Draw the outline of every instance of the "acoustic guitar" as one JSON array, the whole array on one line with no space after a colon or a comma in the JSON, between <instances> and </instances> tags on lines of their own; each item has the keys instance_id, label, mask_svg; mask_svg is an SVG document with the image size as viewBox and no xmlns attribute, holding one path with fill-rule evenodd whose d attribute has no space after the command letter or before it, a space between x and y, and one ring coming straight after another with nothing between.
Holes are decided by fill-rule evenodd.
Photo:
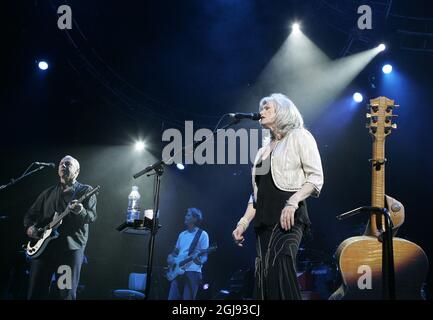
<instances>
[{"instance_id":1,"label":"acoustic guitar","mask_svg":"<svg viewBox=\"0 0 433 320\"><path fill-rule=\"evenodd\" d=\"M404 222L404 208L401 203L385 194L385 140L397 126L393 122L394 116L393 111L396 106L393 100L384 97L380 97L370 100L370 113L366 113L370 123L366 124L373 139L373 147L371 163L372 172L371 195L371 207L388 208L393 224L393 241L395 284L395 299L421 299L421 289L428 271L428 259L421 247L407 240L395 236L399 228ZM376 219L376 213L371 213L369 222L363 235L349 238L341 243L336 252L336 256L343 284L331 295L330 300L345 299L363 299L374 300L383 298L382 265L383 258L381 234L384 230L384 217Z\"/></svg>"}]
</instances>

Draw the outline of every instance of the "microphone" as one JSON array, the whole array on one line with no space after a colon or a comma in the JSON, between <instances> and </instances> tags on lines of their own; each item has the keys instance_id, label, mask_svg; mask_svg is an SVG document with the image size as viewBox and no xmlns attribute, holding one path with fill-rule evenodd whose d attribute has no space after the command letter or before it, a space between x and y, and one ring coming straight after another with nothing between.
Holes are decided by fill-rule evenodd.
<instances>
[{"instance_id":1,"label":"microphone","mask_svg":"<svg viewBox=\"0 0 433 320\"><path fill-rule=\"evenodd\" d=\"M37 162L35 162L33 163L40 166L51 167L55 168L55 164L53 163Z\"/></svg>"},{"instance_id":2,"label":"microphone","mask_svg":"<svg viewBox=\"0 0 433 320\"><path fill-rule=\"evenodd\" d=\"M238 120L243 119L259 120L261 119L261 115L258 113L229 113L229 115L231 118L240 119Z\"/></svg>"},{"instance_id":3,"label":"microphone","mask_svg":"<svg viewBox=\"0 0 433 320\"><path fill-rule=\"evenodd\" d=\"M153 170L157 171L162 169L165 164L166 163L162 160L161 160L149 166L137 173L132 176L136 179L141 176Z\"/></svg>"}]
</instances>

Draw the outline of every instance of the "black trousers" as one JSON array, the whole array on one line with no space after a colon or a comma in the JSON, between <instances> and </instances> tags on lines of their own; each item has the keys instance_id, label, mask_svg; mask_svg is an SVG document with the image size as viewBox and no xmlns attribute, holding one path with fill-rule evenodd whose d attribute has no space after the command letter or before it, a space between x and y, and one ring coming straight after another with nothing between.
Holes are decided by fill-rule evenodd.
<instances>
[{"instance_id":1,"label":"black trousers","mask_svg":"<svg viewBox=\"0 0 433 320\"><path fill-rule=\"evenodd\" d=\"M58 251L48 246L41 256L32 260L31 265L29 285L27 299L32 300L50 299L75 300L80 277L80 273L84 255L84 248L76 250L68 250Z\"/></svg>"}]
</instances>

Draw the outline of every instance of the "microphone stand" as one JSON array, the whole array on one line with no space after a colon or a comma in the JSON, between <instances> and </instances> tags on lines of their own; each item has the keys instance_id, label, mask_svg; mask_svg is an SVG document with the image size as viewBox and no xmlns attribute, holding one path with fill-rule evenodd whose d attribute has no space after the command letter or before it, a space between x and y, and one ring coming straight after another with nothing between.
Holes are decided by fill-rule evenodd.
<instances>
[{"instance_id":1,"label":"microphone stand","mask_svg":"<svg viewBox=\"0 0 433 320\"><path fill-rule=\"evenodd\" d=\"M0 191L1 191L9 187L18 183L19 182L23 179L45 168L45 166L40 166L37 168L29 172L26 171L34 164L35 163L32 163L27 170L19 177L15 179L14 178L10 179L10 181L8 184L0 186Z\"/></svg>"},{"instance_id":2,"label":"microphone stand","mask_svg":"<svg viewBox=\"0 0 433 320\"><path fill-rule=\"evenodd\" d=\"M361 213L370 213L375 212L378 216L383 215L385 218L385 231L380 233L379 239L382 243L382 293L385 300L396 300L395 283L395 271L394 266L393 243L393 235L392 231L393 225L389 212L387 208L364 206L339 215L335 218L339 220L343 220ZM379 221L382 219L377 219L375 220Z\"/></svg>"},{"instance_id":3,"label":"microphone stand","mask_svg":"<svg viewBox=\"0 0 433 320\"><path fill-rule=\"evenodd\" d=\"M164 168L175 156L177 153L167 160L160 160L149 166L137 173L133 175L134 180L145 174L148 176L154 175L154 194L153 198L154 204L154 213L153 222L151 227L148 256L148 261L146 281L145 294L144 300L148 300L150 291L153 263L154 252L155 238L159 227L158 225L159 211L160 189L161 179L164 172ZM208 140L211 136L213 137L217 132L218 128L215 128L212 134L193 144L193 149L204 142ZM221 128L219 129L225 129L236 124L240 122L240 119L235 118L229 123ZM179 152L183 152L188 146L184 146ZM150 174L146 174L152 171L154 172Z\"/></svg>"}]
</instances>

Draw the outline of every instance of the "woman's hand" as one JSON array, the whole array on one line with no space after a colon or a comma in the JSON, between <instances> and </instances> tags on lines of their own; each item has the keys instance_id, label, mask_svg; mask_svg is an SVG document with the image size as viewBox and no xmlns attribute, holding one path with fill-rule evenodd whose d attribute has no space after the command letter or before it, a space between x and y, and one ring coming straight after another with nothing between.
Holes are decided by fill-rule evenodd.
<instances>
[{"instance_id":1,"label":"woman's hand","mask_svg":"<svg viewBox=\"0 0 433 320\"><path fill-rule=\"evenodd\" d=\"M281 227L286 231L291 229L292 226L293 228L296 208L293 206L289 205L284 207L281 213L280 220Z\"/></svg>"},{"instance_id":2,"label":"woman's hand","mask_svg":"<svg viewBox=\"0 0 433 320\"><path fill-rule=\"evenodd\" d=\"M243 234L245 231L245 229L241 226L237 226L237 227L232 233L233 238L235 242L238 246L242 247L243 245L244 239L245 241Z\"/></svg>"}]
</instances>

